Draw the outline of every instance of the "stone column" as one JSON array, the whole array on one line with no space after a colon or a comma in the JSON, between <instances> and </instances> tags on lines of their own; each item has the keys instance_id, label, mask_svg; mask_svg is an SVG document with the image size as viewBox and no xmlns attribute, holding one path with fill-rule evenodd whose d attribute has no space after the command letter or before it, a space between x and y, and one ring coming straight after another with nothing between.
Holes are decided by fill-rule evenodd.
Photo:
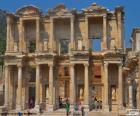
<instances>
[{"instance_id":1,"label":"stone column","mask_svg":"<svg viewBox=\"0 0 140 116\"><path fill-rule=\"evenodd\" d=\"M123 84L122 71L122 64L119 64L118 71L118 89L119 93L118 91L118 97L119 103L118 104L119 110L123 110Z\"/></svg>"},{"instance_id":2,"label":"stone column","mask_svg":"<svg viewBox=\"0 0 140 116\"><path fill-rule=\"evenodd\" d=\"M53 89L54 85L53 86L54 81L53 72L53 65L49 65L49 111L53 111L54 107L54 106L53 102L54 104L53 100L54 94L52 93L54 93Z\"/></svg>"},{"instance_id":3,"label":"stone column","mask_svg":"<svg viewBox=\"0 0 140 116\"><path fill-rule=\"evenodd\" d=\"M16 110L21 110L22 108L22 65L20 64L17 65L18 69L18 83L17 96L17 103Z\"/></svg>"},{"instance_id":4,"label":"stone column","mask_svg":"<svg viewBox=\"0 0 140 116\"><path fill-rule=\"evenodd\" d=\"M138 103L137 105L139 110L140 110L140 57L139 55L138 67L138 71L139 69L138 74L138 91L139 89L138 96L138 101L137 99Z\"/></svg>"},{"instance_id":5,"label":"stone column","mask_svg":"<svg viewBox=\"0 0 140 116\"><path fill-rule=\"evenodd\" d=\"M54 21L53 20L55 19L51 18L50 19L50 36L49 47L51 50L52 52L53 50L53 46L54 34Z\"/></svg>"},{"instance_id":6,"label":"stone column","mask_svg":"<svg viewBox=\"0 0 140 116\"><path fill-rule=\"evenodd\" d=\"M85 17L85 27L86 25L85 29L86 28L85 38L84 43L86 44L85 47L87 51L89 48L89 30L88 17Z\"/></svg>"},{"instance_id":7,"label":"stone column","mask_svg":"<svg viewBox=\"0 0 140 116\"><path fill-rule=\"evenodd\" d=\"M35 110L38 111L39 111L40 99L40 65L38 63L36 66L36 95L35 99L36 97L35 102Z\"/></svg>"},{"instance_id":8,"label":"stone column","mask_svg":"<svg viewBox=\"0 0 140 116\"><path fill-rule=\"evenodd\" d=\"M86 110L89 110L89 79L88 68L88 64L84 64L85 68L85 76L84 85L85 83L84 88L84 104L86 108Z\"/></svg>"},{"instance_id":9,"label":"stone column","mask_svg":"<svg viewBox=\"0 0 140 116\"><path fill-rule=\"evenodd\" d=\"M132 84L131 80L128 80L129 92L129 107L130 109L133 108L132 93Z\"/></svg>"},{"instance_id":10,"label":"stone column","mask_svg":"<svg viewBox=\"0 0 140 116\"><path fill-rule=\"evenodd\" d=\"M19 48L19 51L22 52L23 48L23 28L22 30L23 26L23 21L20 17L19 22L19 46L18 44Z\"/></svg>"},{"instance_id":11,"label":"stone column","mask_svg":"<svg viewBox=\"0 0 140 116\"><path fill-rule=\"evenodd\" d=\"M103 40L102 43L103 41L102 46L102 50L107 49L107 16L105 14L103 17L103 38L102 38Z\"/></svg>"},{"instance_id":12,"label":"stone column","mask_svg":"<svg viewBox=\"0 0 140 116\"><path fill-rule=\"evenodd\" d=\"M4 94L5 100L4 105L7 109L8 108L9 102L8 98L9 96L9 66L7 65L5 65L5 82L4 80L5 86L5 96Z\"/></svg>"},{"instance_id":13,"label":"stone column","mask_svg":"<svg viewBox=\"0 0 140 116\"><path fill-rule=\"evenodd\" d=\"M75 81L75 77L74 64L71 64L70 67L70 77L71 75L70 80L70 104L73 106L76 101L76 90Z\"/></svg>"},{"instance_id":14,"label":"stone column","mask_svg":"<svg viewBox=\"0 0 140 116\"><path fill-rule=\"evenodd\" d=\"M71 41L70 39L71 43L71 48L74 48L74 17L71 17Z\"/></svg>"},{"instance_id":15,"label":"stone column","mask_svg":"<svg viewBox=\"0 0 140 116\"><path fill-rule=\"evenodd\" d=\"M118 47L121 48L122 48L122 23L121 19L122 21L121 16L121 12L119 12L117 13L118 23Z\"/></svg>"},{"instance_id":16,"label":"stone column","mask_svg":"<svg viewBox=\"0 0 140 116\"><path fill-rule=\"evenodd\" d=\"M11 21L10 20L10 16L7 16L7 34L6 47L6 51L7 53L10 49L10 25Z\"/></svg>"},{"instance_id":17,"label":"stone column","mask_svg":"<svg viewBox=\"0 0 140 116\"><path fill-rule=\"evenodd\" d=\"M108 74L108 64L106 61L104 64L104 105L103 103L104 107L103 105L104 111L109 112L109 104L108 97L109 91L108 90L110 89L108 88L109 86L108 87L109 83L108 79L109 81Z\"/></svg>"},{"instance_id":18,"label":"stone column","mask_svg":"<svg viewBox=\"0 0 140 116\"><path fill-rule=\"evenodd\" d=\"M36 51L39 51L40 41L40 19L38 17L36 20Z\"/></svg>"}]
</instances>

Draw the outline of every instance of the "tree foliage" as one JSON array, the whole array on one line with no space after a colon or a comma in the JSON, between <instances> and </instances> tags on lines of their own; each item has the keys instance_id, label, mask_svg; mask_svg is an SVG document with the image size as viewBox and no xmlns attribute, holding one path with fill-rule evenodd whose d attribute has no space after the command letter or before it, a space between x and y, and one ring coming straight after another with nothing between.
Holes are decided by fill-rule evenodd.
<instances>
[{"instance_id":1,"label":"tree foliage","mask_svg":"<svg viewBox=\"0 0 140 116\"><path fill-rule=\"evenodd\" d=\"M2 10L0 10L0 55L1 57L4 53L6 49L6 12ZM3 59L4 58L0 57L0 65L3 65Z\"/></svg>"}]
</instances>

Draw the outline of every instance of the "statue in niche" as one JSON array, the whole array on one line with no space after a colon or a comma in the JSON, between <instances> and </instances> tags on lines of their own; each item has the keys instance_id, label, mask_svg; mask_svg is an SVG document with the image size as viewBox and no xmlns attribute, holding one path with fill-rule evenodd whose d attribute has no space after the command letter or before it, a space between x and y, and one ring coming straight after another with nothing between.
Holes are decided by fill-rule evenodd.
<instances>
[{"instance_id":1,"label":"statue in niche","mask_svg":"<svg viewBox=\"0 0 140 116\"><path fill-rule=\"evenodd\" d=\"M110 48L114 49L116 47L115 42L115 38L111 38L110 47Z\"/></svg>"},{"instance_id":2,"label":"statue in niche","mask_svg":"<svg viewBox=\"0 0 140 116\"><path fill-rule=\"evenodd\" d=\"M83 100L83 96L84 92L83 93L83 88L80 88L80 98L78 99Z\"/></svg>"},{"instance_id":3,"label":"statue in niche","mask_svg":"<svg viewBox=\"0 0 140 116\"><path fill-rule=\"evenodd\" d=\"M116 100L116 88L114 87L112 87L112 100Z\"/></svg>"}]
</instances>

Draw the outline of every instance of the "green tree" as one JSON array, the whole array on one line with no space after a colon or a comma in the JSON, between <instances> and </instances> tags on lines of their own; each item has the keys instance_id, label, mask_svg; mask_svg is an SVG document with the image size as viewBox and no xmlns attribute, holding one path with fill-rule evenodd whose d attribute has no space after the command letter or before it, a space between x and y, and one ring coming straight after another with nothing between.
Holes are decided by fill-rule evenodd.
<instances>
[{"instance_id":1,"label":"green tree","mask_svg":"<svg viewBox=\"0 0 140 116\"><path fill-rule=\"evenodd\" d=\"M6 48L6 12L0 9L0 65L4 66L2 65L4 64L3 61L3 57L2 56L4 55Z\"/></svg>"}]
</instances>

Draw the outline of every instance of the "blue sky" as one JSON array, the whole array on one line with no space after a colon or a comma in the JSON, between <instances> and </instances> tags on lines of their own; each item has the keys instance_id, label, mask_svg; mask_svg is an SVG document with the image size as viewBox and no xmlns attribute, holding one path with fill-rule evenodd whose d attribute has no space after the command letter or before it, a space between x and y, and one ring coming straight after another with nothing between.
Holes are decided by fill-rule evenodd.
<instances>
[{"instance_id":1,"label":"blue sky","mask_svg":"<svg viewBox=\"0 0 140 116\"><path fill-rule=\"evenodd\" d=\"M129 41L131 33L132 33L132 29L136 27L140 27L140 0L0 0L0 9L6 10L10 12L15 12L16 10L17 9L24 5L35 5L41 9L42 9L43 12L46 12L49 8L53 8L54 7L58 4L60 3L64 3L69 9L74 8L76 8L78 10L85 8L89 6L94 2L111 10L112 10L117 6L124 6L125 10L125 35L126 43L125 41L127 48L130 45L128 41Z\"/></svg>"}]
</instances>

